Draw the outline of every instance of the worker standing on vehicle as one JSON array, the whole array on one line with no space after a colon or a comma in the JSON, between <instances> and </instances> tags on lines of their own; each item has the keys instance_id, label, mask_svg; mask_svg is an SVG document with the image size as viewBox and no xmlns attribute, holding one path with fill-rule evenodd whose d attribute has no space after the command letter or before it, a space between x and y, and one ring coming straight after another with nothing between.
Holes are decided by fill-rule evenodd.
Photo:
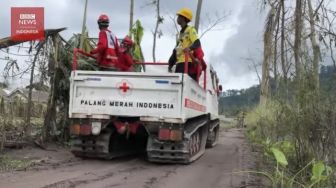
<instances>
[{"instance_id":1,"label":"worker standing on vehicle","mask_svg":"<svg viewBox=\"0 0 336 188\"><path fill-rule=\"evenodd\" d=\"M98 43L96 48L90 52L90 54L95 55L97 59L100 69L101 70L111 70L126 71L130 71L132 68L133 61L129 54L128 55L127 50L125 50L121 49L118 43L118 41L115 35L108 29L109 25L109 18L107 15L104 14L100 15L97 22L100 30L99 35Z\"/></svg>"},{"instance_id":2,"label":"worker standing on vehicle","mask_svg":"<svg viewBox=\"0 0 336 188\"><path fill-rule=\"evenodd\" d=\"M203 52L201 48L201 44L197 34L196 30L193 26L187 25L192 19L192 11L187 8L183 8L177 12L177 22L181 27L181 28L176 46L169 60L169 64L168 71L171 72L173 67L176 63L175 73L184 73L185 62L188 61L188 73L194 80L198 80L198 75L196 71L198 65L196 65L195 58L199 60L199 62L204 62L203 57Z\"/></svg>"}]
</instances>

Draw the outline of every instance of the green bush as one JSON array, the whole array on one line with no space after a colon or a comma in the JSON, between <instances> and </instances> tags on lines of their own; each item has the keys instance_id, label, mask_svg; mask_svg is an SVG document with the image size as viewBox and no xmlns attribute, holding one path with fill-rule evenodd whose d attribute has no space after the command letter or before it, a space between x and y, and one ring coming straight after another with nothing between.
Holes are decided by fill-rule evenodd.
<instances>
[{"instance_id":1,"label":"green bush","mask_svg":"<svg viewBox=\"0 0 336 188\"><path fill-rule=\"evenodd\" d=\"M14 159L10 157L6 156L1 156L0 159L0 172L3 171L21 170L22 170L26 169L32 165L32 163L28 160L22 160Z\"/></svg>"},{"instance_id":2,"label":"green bush","mask_svg":"<svg viewBox=\"0 0 336 188\"><path fill-rule=\"evenodd\" d=\"M308 185L311 183L315 186L322 187L334 187L336 177L330 178L333 174L328 174L327 179L325 176L316 183L312 181L312 172L305 167L313 161L322 161L326 168L325 171L330 171L332 166L335 166L334 160L335 158L335 139L336 131L335 127L336 117L335 103L331 100L327 98L323 98L313 92L303 92L296 100L291 102L275 101L270 101L264 106L259 106L248 113L246 117L247 131L247 135L250 140L261 145L264 151L265 157L270 161L270 165L277 165L279 161L276 163L272 162L274 154L275 148L284 153L288 162L288 166L286 166L286 170L282 171L283 176L289 177L293 176L299 171L301 172L295 178L295 182L304 182L301 184ZM314 166L315 162L310 165Z\"/></svg>"}]
</instances>

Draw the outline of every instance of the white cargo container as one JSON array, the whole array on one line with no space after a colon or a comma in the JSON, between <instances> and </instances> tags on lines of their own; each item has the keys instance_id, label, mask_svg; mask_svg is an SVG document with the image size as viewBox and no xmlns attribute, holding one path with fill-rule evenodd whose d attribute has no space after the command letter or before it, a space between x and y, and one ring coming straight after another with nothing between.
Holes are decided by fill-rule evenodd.
<instances>
[{"instance_id":1,"label":"white cargo container","mask_svg":"<svg viewBox=\"0 0 336 188\"><path fill-rule=\"evenodd\" d=\"M163 162L175 162L188 163L196 159L203 154L206 146L214 146L217 140L219 128L218 111L218 81L215 71L211 68L207 68L205 79L203 74L200 85L186 74L174 73L115 72L103 71L73 71L71 75L70 92L69 117L74 121L71 127L73 142L73 153L78 156L85 157L97 157L110 158L137 150L141 146L145 147L150 161Z\"/></svg>"}]
</instances>

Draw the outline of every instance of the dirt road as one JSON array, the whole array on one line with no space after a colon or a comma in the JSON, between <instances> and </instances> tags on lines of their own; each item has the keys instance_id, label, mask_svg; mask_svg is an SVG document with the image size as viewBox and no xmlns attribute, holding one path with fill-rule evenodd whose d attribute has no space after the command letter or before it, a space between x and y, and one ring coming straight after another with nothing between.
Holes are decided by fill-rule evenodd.
<instances>
[{"instance_id":1,"label":"dirt road","mask_svg":"<svg viewBox=\"0 0 336 188\"><path fill-rule=\"evenodd\" d=\"M95 160L84 160L75 158L67 151L50 151L43 153L40 163L27 171L19 171L0 173L0 187L7 188L15 188L19 187L30 188L40 187L49 188L78 187L82 188L87 187L95 187L138 188L210 188L253 187L255 180L250 176L248 180L245 174L236 174L232 172L236 172L249 169L254 167L255 161L242 132L237 129L231 129L226 131L221 131L221 135L219 143L215 148L209 149L206 152L199 160L189 165L169 165L155 164L145 161L143 157L136 156L109 161Z\"/></svg>"}]
</instances>

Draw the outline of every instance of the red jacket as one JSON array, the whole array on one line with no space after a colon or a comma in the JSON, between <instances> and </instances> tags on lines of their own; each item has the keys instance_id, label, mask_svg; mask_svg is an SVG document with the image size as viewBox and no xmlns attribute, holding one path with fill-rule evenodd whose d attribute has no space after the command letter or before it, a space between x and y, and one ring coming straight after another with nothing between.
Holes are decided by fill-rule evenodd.
<instances>
[{"instance_id":1,"label":"red jacket","mask_svg":"<svg viewBox=\"0 0 336 188\"><path fill-rule=\"evenodd\" d=\"M127 71L131 70L131 69L133 62L132 58L127 54L121 53L119 49L120 49L117 38L112 34L110 30L106 29L102 29L99 33L99 38L97 46L98 47L90 52L92 54L97 54L97 60L100 67L109 68L115 68L118 70L123 71ZM106 37L111 37L110 40Z\"/></svg>"},{"instance_id":2,"label":"red jacket","mask_svg":"<svg viewBox=\"0 0 336 188\"><path fill-rule=\"evenodd\" d=\"M201 71L205 70L207 67L206 63L205 62L203 56L204 58L204 53L201 47L197 47L199 48L194 49L192 54L194 57L195 58L200 62L196 64L193 64L196 66L192 66L190 71L188 72L192 73L196 73L197 75L197 77L199 77L201 73ZM195 61L194 63L196 63Z\"/></svg>"}]
</instances>

